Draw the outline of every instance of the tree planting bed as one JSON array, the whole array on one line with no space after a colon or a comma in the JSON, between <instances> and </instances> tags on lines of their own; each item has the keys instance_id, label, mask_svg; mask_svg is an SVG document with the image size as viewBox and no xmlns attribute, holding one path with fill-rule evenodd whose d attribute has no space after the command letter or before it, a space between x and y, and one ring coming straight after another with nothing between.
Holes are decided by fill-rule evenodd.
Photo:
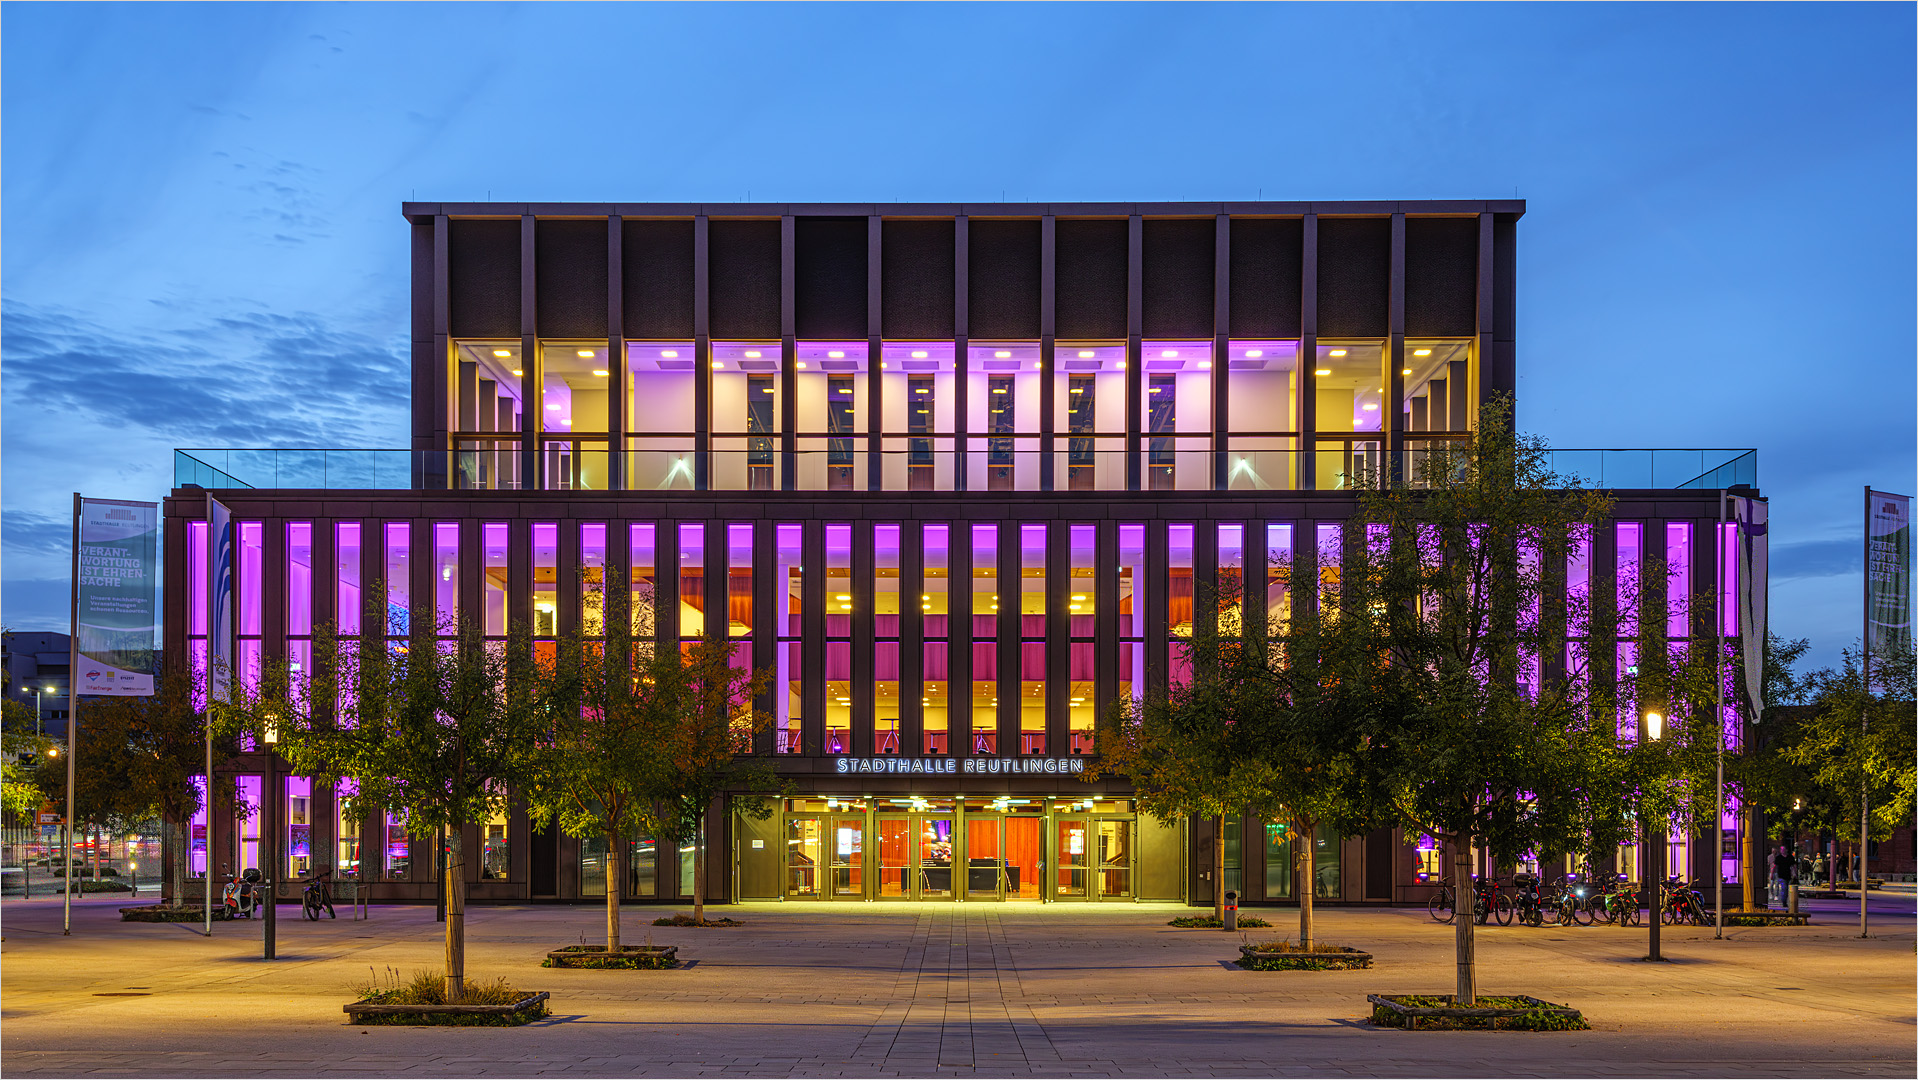
<instances>
[{"instance_id":1,"label":"tree planting bed","mask_svg":"<svg viewBox=\"0 0 1918 1080\"><path fill-rule=\"evenodd\" d=\"M1752 910L1726 910L1724 914L1724 925L1728 927L1750 927L1792 925L1796 926L1809 925L1810 913L1802 912L1795 914L1784 911ZM1713 920L1707 919L1707 926Z\"/></svg>"},{"instance_id":2,"label":"tree planting bed","mask_svg":"<svg viewBox=\"0 0 1918 1080\"><path fill-rule=\"evenodd\" d=\"M1503 996L1479 995L1474 1006L1462 1007L1453 1005L1454 995L1366 995L1373 1006L1371 1022L1376 1025L1408 1029L1546 1031L1589 1030L1589 1025L1578 1010L1525 995Z\"/></svg>"},{"instance_id":3,"label":"tree planting bed","mask_svg":"<svg viewBox=\"0 0 1918 1080\"><path fill-rule=\"evenodd\" d=\"M163 923L177 923L204 922L207 910L202 906L147 905L119 909L123 921ZM223 907L214 907L213 915L214 921L223 921L225 916Z\"/></svg>"},{"instance_id":4,"label":"tree planting bed","mask_svg":"<svg viewBox=\"0 0 1918 1080\"><path fill-rule=\"evenodd\" d=\"M1170 920L1167 925L1180 928L1195 928L1218 929L1224 928L1224 922L1216 915L1176 917ZM1272 924L1265 919L1255 916L1240 915L1237 920L1237 926L1244 928L1269 928Z\"/></svg>"},{"instance_id":5,"label":"tree planting bed","mask_svg":"<svg viewBox=\"0 0 1918 1080\"><path fill-rule=\"evenodd\" d=\"M677 914L670 916L656 918L652 923L656 926L702 927L733 927L744 925L740 921L727 918L708 918L701 920L685 914Z\"/></svg>"},{"instance_id":6,"label":"tree planting bed","mask_svg":"<svg viewBox=\"0 0 1918 1080\"><path fill-rule=\"evenodd\" d=\"M602 946L576 945L549 952L540 966L550 968L637 969L671 969L677 967L676 946L622 945L616 953Z\"/></svg>"},{"instance_id":7,"label":"tree planting bed","mask_svg":"<svg viewBox=\"0 0 1918 1080\"><path fill-rule=\"evenodd\" d=\"M1287 941L1240 946L1240 957L1235 963L1248 970L1338 970L1371 968L1373 959L1372 954L1344 946L1318 945L1308 952Z\"/></svg>"},{"instance_id":8,"label":"tree planting bed","mask_svg":"<svg viewBox=\"0 0 1918 1080\"><path fill-rule=\"evenodd\" d=\"M548 1016L549 992L528 993L507 1004L398 1004L390 1000L399 995L397 991L385 991L344 1006L343 1010L354 1024L369 1025L455 1026L519 1026Z\"/></svg>"}]
</instances>

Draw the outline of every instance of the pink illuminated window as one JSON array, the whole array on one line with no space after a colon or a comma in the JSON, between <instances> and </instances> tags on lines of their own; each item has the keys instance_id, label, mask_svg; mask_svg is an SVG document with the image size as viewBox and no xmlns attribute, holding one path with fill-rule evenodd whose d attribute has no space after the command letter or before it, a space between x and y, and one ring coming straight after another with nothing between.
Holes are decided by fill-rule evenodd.
<instances>
[{"instance_id":1,"label":"pink illuminated window","mask_svg":"<svg viewBox=\"0 0 1918 1080\"><path fill-rule=\"evenodd\" d=\"M384 528L384 561L386 634L390 636L406 636L410 631L411 606L410 539L410 524L402 522L388 522Z\"/></svg>"},{"instance_id":2,"label":"pink illuminated window","mask_svg":"<svg viewBox=\"0 0 1918 1080\"><path fill-rule=\"evenodd\" d=\"M1316 527L1315 531L1319 587L1319 603L1321 611L1330 612L1336 610L1339 604L1342 560L1341 525L1321 522Z\"/></svg>"},{"instance_id":3,"label":"pink illuminated window","mask_svg":"<svg viewBox=\"0 0 1918 1080\"><path fill-rule=\"evenodd\" d=\"M949 644L944 641L928 641L923 644L922 735L922 753L929 755L943 755L951 752L949 738L951 709L948 666Z\"/></svg>"},{"instance_id":4,"label":"pink illuminated window","mask_svg":"<svg viewBox=\"0 0 1918 1080\"><path fill-rule=\"evenodd\" d=\"M483 633L488 636L505 636L507 626L508 544L509 529L506 523L486 523L481 526L482 585L483 597Z\"/></svg>"},{"instance_id":5,"label":"pink illuminated window","mask_svg":"<svg viewBox=\"0 0 1918 1080\"><path fill-rule=\"evenodd\" d=\"M1634 638L1639 634L1638 619L1641 589L1642 527L1638 522L1621 522L1616 524L1616 566L1618 634L1621 638Z\"/></svg>"},{"instance_id":6,"label":"pink illuminated window","mask_svg":"<svg viewBox=\"0 0 1918 1080\"><path fill-rule=\"evenodd\" d=\"M754 623L754 606L753 525L749 523L731 523L726 526L727 563L726 574L726 617L729 636L733 638L750 638Z\"/></svg>"},{"instance_id":7,"label":"pink illuminated window","mask_svg":"<svg viewBox=\"0 0 1918 1080\"><path fill-rule=\"evenodd\" d=\"M581 523L580 528L580 631L584 636L597 638L605 636L607 526L602 523Z\"/></svg>"},{"instance_id":8,"label":"pink illuminated window","mask_svg":"<svg viewBox=\"0 0 1918 1080\"><path fill-rule=\"evenodd\" d=\"M361 613L363 606L362 581L361 524L343 522L336 525L335 561L336 617L338 634L352 636L362 633Z\"/></svg>"},{"instance_id":9,"label":"pink illuminated window","mask_svg":"<svg viewBox=\"0 0 1918 1080\"><path fill-rule=\"evenodd\" d=\"M305 522L288 522L287 527L287 562L286 579L287 601L287 634L297 636L311 634L312 624L313 572L312 567L312 524Z\"/></svg>"},{"instance_id":10,"label":"pink illuminated window","mask_svg":"<svg viewBox=\"0 0 1918 1080\"><path fill-rule=\"evenodd\" d=\"M1266 526L1266 552L1265 585L1267 634L1276 640L1288 634L1291 611L1291 573L1293 557L1293 525L1271 523Z\"/></svg>"},{"instance_id":11,"label":"pink illuminated window","mask_svg":"<svg viewBox=\"0 0 1918 1080\"><path fill-rule=\"evenodd\" d=\"M457 522L440 522L433 525L433 543L434 615L441 634L455 634L460 613L459 526Z\"/></svg>"},{"instance_id":12,"label":"pink illuminated window","mask_svg":"<svg viewBox=\"0 0 1918 1080\"><path fill-rule=\"evenodd\" d=\"M1720 635L1733 638L1739 636L1739 543L1736 523L1729 522L1718 526L1719 536L1718 556L1719 576L1718 588L1714 591L1717 597L1720 616Z\"/></svg>"},{"instance_id":13,"label":"pink illuminated window","mask_svg":"<svg viewBox=\"0 0 1918 1080\"><path fill-rule=\"evenodd\" d=\"M825 669L823 673L826 692L826 754L851 754L851 728L850 721L852 698L851 663L851 643L846 641L827 641L824 647Z\"/></svg>"},{"instance_id":14,"label":"pink illuminated window","mask_svg":"<svg viewBox=\"0 0 1918 1080\"><path fill-rule=\"evenodd\" d=\"M898 641L881 641L874 644L872 704L874 721L873 746L875 754L902 754L900 718L901 708L899 673L900 663L900 647Z\"/></svg>"},{"instance_id":15,"label":"pink illuminated window","mask_svg":"<svg viewBox=\"0 0 1918 1080\"><path fill-rule=\"evenodd\" d=\"M1692 575L1692 525L1687 522L1667 522L1666 527L1667 596L1666 635L1675 638L1689 637L1691 632L1690 622Z\"/></svg>"},{"instance_id":16,"label":"pink illuminated window","mask_svg":"<svg viewBox=\"0 0 1918 1080\"><path fill-rule=\"evenodd\" d=\"M207 622L208 524L204 522L191 522L188 526L187 578L188 586L187 604L190 636L205 637L208 633Z\"/></svg>"},{"instance_id":17,"label":"pink illuminated window","mask_svg":"<svg viewBox=\"0 0 1918 1080\"><path fill-rule=\"evenodd\" d=\"M1574 525L1567 556L1567 621L1568 633L1571 637L1580 638L1589 635L1592 562L1592 535L1589 525Z\"/></svg>"},{"instance_id":18,"label":"pink illuminated window","mask_svg":"<svg viewBox=\"0 0 1918 1080\"><path fill-rule=\"evenodd\" d=\"M636 640L649 641L656 637L656 565L655 526L651 523L636 523L629 526L629 552L628 585L630 596L631 632Z\"/></svg>"},{"instance_id":19,"label":"pink illuminated window","mask_svg":"<svg viewBox=\"0 0 1918 1080\"><path fill-rule=\"evenodd\" d=\"M679 558L678 586L679 602L679 634L682 639L697 639L703 637L707 625L704 577L705 553L705 526L701 523L683 523L678 526Z\"/></svg>"},{"instance_id":20,"label":"pink illuminated window","mask_svg":"<svg viewBox=\"0 0 1918 1080\"><path fill-rule=\"evenodd\" d=\"M256 636L262 633L262 618L264 577L263 526L261 522L238 522L237 526L238 540L238 581L236 585L238 604L237 633L243 636Z\"/></svg>"},{"instance_id":21,"label":"pink illuminated window","mask_svg":"<svg viewBox=\"0 0 1918 1080\"><path fill-rule=\"evenodd\" d=\"M803 679L802 646L799 641L782 641L775 648L776 679L774 694L775 701L774 752L782 754L797 754L801 752Z\"/></svg>"},{"instance_id":22,"label":"pink illuminated window","mask_svg":"<svg viewBox=\"0 0 1918 1080\"><path fill-rule=\"evenodd\" d=\"M558 523L536 523L530 527L533 553L533 632L535 637L550 638L557 636L557 565Z\"/></svg>"}]
</instances>

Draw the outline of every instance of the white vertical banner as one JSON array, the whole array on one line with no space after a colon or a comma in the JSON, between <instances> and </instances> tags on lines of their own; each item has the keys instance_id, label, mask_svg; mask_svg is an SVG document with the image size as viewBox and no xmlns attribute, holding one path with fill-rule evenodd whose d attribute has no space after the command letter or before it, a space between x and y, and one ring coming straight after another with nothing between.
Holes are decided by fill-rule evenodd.
<instances>
[{"instance_id":1,"label":"white vertical banner","mask_svg":"<svg viewBox=\"0 0 1918 1080\"><path fill-rule=\"evenodd\" d=\"M1741 653L1746 659L1744 670L1746 705L1752 721L1760 721L1766 704L1764 698L1764 653L1767 623L1768 567L1768 504L1761 499L1733 496L1731 500L1737 532L1737 596Z\"/></svg>"},{"instance_id":2,"label":"white vertical banner","mask_svg":"<svg viewBox=\"0 0 1918 1080\"><path fill-rule=\"evenodd\" d=\"M1867 489L1865 586L1866 598L1865 644L1868 653L1882 655L1902 652L1911 643L1911 618L1910 595L1911 555L1910 497Z\"/></svg>"},{"instance_id":3,"label":"white vertical banner","mask_svg":"<svg viewBox=\"0 0 1918 1080\"><path fill-rule=\"evenodd\" d=\"M208 701L225 702L228 696L228 681L232 667L233 618L233 532L231 511L209 494L207 498L208 541L207 606L209 655Z\"/></svg>"},{"instance_id":4,"label":"white vertical banner","mask_svg":"<svg viewBox=\"0 0 1918 1080\"><path fill-rule=\"evenodd\" d=\"M82 695L115 696L151 696L154 692L154 636L157 628L156 607L158 508L156 503L82 498L77 500L78 521L74 564L74 630L78 667L72 672L74 691Z\"/></svg>"}]
</instances>

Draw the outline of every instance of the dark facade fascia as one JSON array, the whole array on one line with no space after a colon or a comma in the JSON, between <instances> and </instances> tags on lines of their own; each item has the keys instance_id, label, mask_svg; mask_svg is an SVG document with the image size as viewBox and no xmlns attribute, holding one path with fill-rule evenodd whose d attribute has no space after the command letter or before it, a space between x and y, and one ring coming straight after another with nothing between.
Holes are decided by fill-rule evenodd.
<instances>
[{"instance_id":1,"label":"dark facade fascia","mask_svg":"<svg viewBox=\"0 0 1918 1080\"><path fill-rule=\"evenodd\" d=\"M1526 208L1525 200L1500 200L1167 202L1135 203L851 203L847 204L727 203L608 203L402 202L402 215L412 222L430 222L434 216L512 218L524 216L588 218L614 216L633 218L713 217L732 218L778 218L788 216L974 217L979 218L1036 217L1209 217L1223 214L1233 216L1319 216L1461 215L1492 214L1522 216Z\"/></svg>"}]
</instances>

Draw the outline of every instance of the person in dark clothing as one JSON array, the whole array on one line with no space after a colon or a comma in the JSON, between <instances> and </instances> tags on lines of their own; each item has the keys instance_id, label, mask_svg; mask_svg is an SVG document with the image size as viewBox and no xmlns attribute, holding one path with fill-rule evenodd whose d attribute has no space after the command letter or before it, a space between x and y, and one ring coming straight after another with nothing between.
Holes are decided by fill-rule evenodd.
<instances>
[{"instance_id":1,"label":"person in dark clothing","mask_svg":"<svg viewBox=\"0 0 1918 1080\"><path fill-rule=\"evenodd\" d=\"M1785 907L1788 883L1795 873L1796 860L1786 846L1781 844L1770 858L1772 906Z\"/></svg>"}]
</instances>

